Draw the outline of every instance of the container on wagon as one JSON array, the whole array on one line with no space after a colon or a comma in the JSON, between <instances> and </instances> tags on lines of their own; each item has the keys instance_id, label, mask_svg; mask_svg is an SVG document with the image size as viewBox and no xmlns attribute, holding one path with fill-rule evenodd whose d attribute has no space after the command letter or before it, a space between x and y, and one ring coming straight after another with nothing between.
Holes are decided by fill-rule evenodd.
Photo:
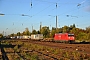
<instances>
[{"instance_id":1,"label":"container on wagon","mask_svg":"<svg viewBox=\"0 0 90 60\"><path fill-rule=\"evenodd\" d=\"M43 38L43 34L32 34L31 37L31 39L36 40L42 40Z\"/></svg>"}]
</instances>

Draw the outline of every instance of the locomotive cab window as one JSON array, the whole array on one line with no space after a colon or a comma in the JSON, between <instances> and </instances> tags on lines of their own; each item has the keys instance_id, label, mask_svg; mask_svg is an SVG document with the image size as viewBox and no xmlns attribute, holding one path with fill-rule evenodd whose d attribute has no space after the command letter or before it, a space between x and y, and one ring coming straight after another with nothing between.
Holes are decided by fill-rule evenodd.
<instances>
[{"instance_id":1,"label":"locomotive cab window","mask_svg":"<svg viewBox=\"0 0 90 60\"><path fill-rule=\"evenodd\" d=\"M74 34L68 34L68 36L74 36Z\"/></svg>"}]
</instances>

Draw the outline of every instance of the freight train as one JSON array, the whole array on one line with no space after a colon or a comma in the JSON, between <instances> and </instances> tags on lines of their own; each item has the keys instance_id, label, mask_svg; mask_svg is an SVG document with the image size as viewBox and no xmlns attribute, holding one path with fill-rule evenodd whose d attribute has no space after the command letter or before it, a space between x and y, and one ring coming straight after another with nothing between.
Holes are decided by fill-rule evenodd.
<instances>
[{"instance_id":1,"label":"freight train","mask_svg":"<svg viewBox=\"0 0 90 60\"><path fill-rule=\"evenodd\" d=\"M75 42L75 39L74 34L64 33L56 33L53 38L43 38L43 34L33 34L30 36L17 36L16 39L28 39L33 40L44 41L48 41L52 42L50 41L55 42L66 42L71 43Z\"/></svg>"}]
</instances>

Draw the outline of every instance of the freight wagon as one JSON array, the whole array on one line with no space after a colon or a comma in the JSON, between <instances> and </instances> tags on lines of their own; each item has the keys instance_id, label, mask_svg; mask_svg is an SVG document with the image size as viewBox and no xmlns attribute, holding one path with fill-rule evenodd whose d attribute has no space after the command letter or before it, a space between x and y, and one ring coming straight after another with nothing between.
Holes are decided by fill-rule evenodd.
<instances>
[{"instance_id":1,"label":"freight wagon","mask_svg":"<svg viewBox=\"0 0 90 60\"><path fill-rule=\"evenodd\" d=\"M30 36L22 35L24 36L17 36L17 39L30 39Z\"/></svg>"},{"instance_id":2,"label":"freight wagon","mask_svg":"<svg viewBox=\"0 0 90 60\"><path fill-rule=\"evenodd\" d=\"M31 39L34 40L42 40L43 38L43 34L33 34L32 36L31 34Z\"/></svg>"},{"instance_id":3,"label":"freight wagon","mask_svg":"<svg viewBox=\"0 0 90 60\"><path fill-rule=\"evenodd\" d=\"M56 33L54 36L54 41L63 42L74 43L75 39L74 34L64 33Z\"/></svg>"},{"instance_id":4,"label":"freight wagon","mask_svg":"<svg viewBox=\"0 0 90 60\"><path fill-rule=\"evenodd\" d=\"M30 39L30 36L26 36L24 35L23 34L22 39Z\"/></svg>"}]
</instances>

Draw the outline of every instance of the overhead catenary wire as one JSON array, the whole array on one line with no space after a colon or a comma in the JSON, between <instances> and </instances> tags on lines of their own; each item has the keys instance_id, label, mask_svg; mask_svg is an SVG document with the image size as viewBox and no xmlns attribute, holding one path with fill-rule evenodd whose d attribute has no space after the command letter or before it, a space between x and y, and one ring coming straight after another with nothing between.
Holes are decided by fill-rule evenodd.
<instances>
[{"instance_id":1,"label":"overhead catenary wire","mask_svg":"<svg viewBox=\"0 0 90 60\"><path fill-rule=\"evenodd\" d=\"M10 15L20 15L18 14L7 14ZM46 8L41 11L41 12L45 10L46 9L48 8ZM31 8L32 6L32 0L31 1ZM39 14L39 13L40 12L36 13ZM24 16L26 16L25 14ZM42 0L40 0L40 1L41 1ZM70 12L71 12L71 11L70 10ZM23 16L23 15L22 14L22 16Z\"/></svg>"},{"instance_id":2,"label":"overhead catenary wire","mask_svg":"<svg viewBox=\"0 0 90 60\"><path fill-rule=\"evenodd\" d=\"M44 12L46 9L51 8L49 6L51 5L49 5L44 9L38 11L40 12L38 12L33 16L36 16L42 12ZM61 15L59 16L65 15L65 13L69 12L67 13L72 12L72 13L77 10L75 9L65 12L62 13L58 15ZM57 2L51 3L52 4L51 7L53 5L53 4L57 4L55 3ZM74 15L75 14L71 15L73 14L70 15L68 14L70 17ZM79 5L79 7L81 8L83 7L80 7L81 6L83 5ZM77 6L79 4L81 4L79 3L77 4L75 5ZM14 15L14 14L10 14L10 15ZM34 7L35 6L31 7L34 8ZM16 14L16 15L20 15L18 14ZM57 3L58 4L59 4L59 2ZM49 3L48 1L47 3ZM8 15L7 13L6 15ZM54 18L53 16L52 18ZM43 0L43 1L44 1L45 0ZM63 4L63 3L62 2L62 4ZM37 4L36 3L36 5L37 5Z\"/></svg>"},{"instance_id":3,"label":"overhead catenary wire","mask_svg":"<svg viewBox=\"0 0 90 60\"><path fill-rule=\"evenodd\" d=\"M77 3L69 3L71 2L67 3L63 3L57 2L52 2L48 0L49 1L41 0L35 0L37 1L49 3L53 3L56 4L54 3L61 4L79 4ZM61 0L57 0L59 1Z\"/></svg>"},{"instance_id":4,"label":"overhead catenary wire","mask_svg":"<svg viewBox=\"0 0 90 60\"><path fill-rule=\"evenodd\" d=\"M68 12L60 13L62 14L58 16L60 16L66 14L64 13L68 13L71 12L69 13L76 11L78 11L78 9L74 9L76 7L73 7L72 10L66 11ZM65 16L70 17L70 16L73 17L73 16L68 14ZM79 9L85 7L83 6L79 8ZM77 6L77 8L78 8L78 7Z\"/></svg>"},{"instance_id":5,"label":"overhead catenary wire","mask_svg":"<svg viewBox=\"0 0 90 60\"><path fill-rule=\"evenodd\" d=\"M65 16L70 17L74 17L78 18L78 16L68 15ZM83 4L78 5L78 4L76 5L81 6ZM81 8L85 7L83 6L84 7L79 7ZM62 15L61 13L60 17ZM75 8L75 10L76 10L76 9ZM72 9L72 11L73 11L73 10ZM70 12L71 12L71 11L70 10Z\"/></svg>"},{"instance_id":6,"label":"overhead catenary wire","mask_svg":"<svg viewBox=\"0 0 90 60\"><path fill-rule=\"evenodd\" d=\"M26 14L30 12L31 12L31 10L37 6L40 2L36 3L38 4L33 4L32 0L31 0L30 4L30 8L26 13Z\"/></svg>"},{"instance_id":7,"label":"overhead catenary wire","mask_svg":"<svg viewBox=\"0 0 90 60\"><path fill-rule=\"evenodd\" d=\"M67 12L73 12L73 11L76 11L76 9L74 9L75 7L72 8L73 10L71 10L60 14L60 15L57 16L62 16L62 15L65 15L65 13L67 13ZM66 15L67 17L77 17L78 16ZM56 8L55 9L57 8L57 3L56 3ZM57 14L56 15L57 15Z\"/></svg>"},{"instance_id":8,"label":"overhead catenary wire","mask_svg":"<svg viewBox=\"0 0 90 60\"><path fill-rule=\"evenodd\" d=\"M32 16L35 16L39 14L45 10L47 9L54 4L57 4L55 3L51 3L50 5L38 12L34 15ZM57 0L56 2L57 2L61 0Z\"/></svg>"},{"instance_id":9,"label":"overhead catenary wire","mask_svg":"<svg viewBox=\"0 0 90 60\"><path fill-rule=\"evenodd\" d=\"M71 17L70 19L67 20L72 20L74 18L75 19L78 18L79 16L74 16L74 15L66 15L66 17ZM67 12L73 12L73 11L76 11L78 9L67 11ZM61 16L66 13L66 12L63 13L59 15ZM60 22L66 21L66 20L61 21L62 19L60 19ZM52 18L54 18L53 16ZM71 19L71 18L73 18Z\"/></svg>"},{"instance_id":10,"label":"overhead catenary wire","mask_svg":"<svg viewBox=\"0 0 90 60\"><path fill-rule=\"evenodd\" d=\"M50 5L38 12L34 15L33 16L40 14L42 12L51 6L52 6L52 4Z\"/></svg>"},{"instance_id":11,"label":"overhead catenary wire","mask_svg":"<svg viewBox=\"0 0 90 60\"><path fill-rule=\"evenodd\" d=\"M34 15L34 16L40 13L41 12L42 12L50 7L52 5L57 3L55 2L52 3L52 4L42 10ZM5 14L8 15L22 15L20 14ZM31 1L31 4L30 5L32 9L32 0ZM37 1L41 1L43 0L39 0ZM46 2L51 3L49 1ZM43 2L45 2L44 0ZM58 0L58 1L59 1L60 0ZM58 2L58 4L59 4L59 3ZM36 5L37 5L37 4L36 3Z\"/></svg>"}]
</instances>

